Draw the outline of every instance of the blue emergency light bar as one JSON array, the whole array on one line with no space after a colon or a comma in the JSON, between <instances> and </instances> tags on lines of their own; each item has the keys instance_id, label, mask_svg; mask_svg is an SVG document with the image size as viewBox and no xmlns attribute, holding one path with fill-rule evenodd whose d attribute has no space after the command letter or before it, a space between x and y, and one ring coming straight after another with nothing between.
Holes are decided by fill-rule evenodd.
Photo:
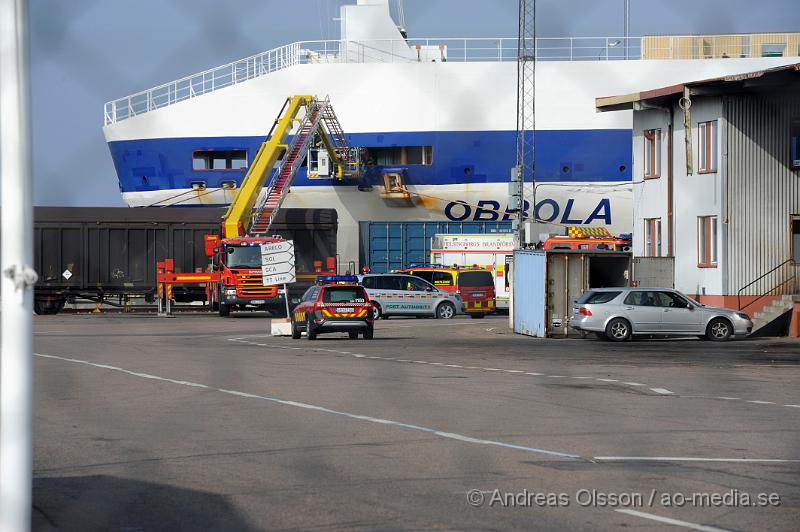
<instances>
[{"instance_id":1,"label":"blue emergency light bar","mask_svg":"<svg viewBox=\"0 0 800 532\"><path fill-rule=\"evenodd\" d=\"M317 276L316 281L317 284L326 283L358 283L358 277L353 275L329 275L325 276Z\"/></svg>"}]
</instances>

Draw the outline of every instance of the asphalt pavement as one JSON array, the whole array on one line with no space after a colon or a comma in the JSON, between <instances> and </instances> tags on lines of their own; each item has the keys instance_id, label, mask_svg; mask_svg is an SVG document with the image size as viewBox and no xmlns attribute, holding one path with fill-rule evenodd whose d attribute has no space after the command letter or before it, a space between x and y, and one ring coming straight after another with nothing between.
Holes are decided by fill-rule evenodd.
<instances>
[{"instance_id":1,"label":"asphalt pavement","mask_svg":"<svg viewBox=\"0 0 800 532\"><path fill-rule=\"evenodd\" d=\"M478 320L395 319L378 321L374 340L349 340L346 334L325 335L314 341L268 336L269 318L254 313L224 319L206 314L185 314L169 319L146 315L64 315L35 318L35 397L34 530L598 530L624 527L637 530L796 530L800 508L800 342L788 339L745 340L720 344L693 339L641 340L620 344L592 339L534 339L510 333L505 316Z\"/></svg>"}]
</instances>

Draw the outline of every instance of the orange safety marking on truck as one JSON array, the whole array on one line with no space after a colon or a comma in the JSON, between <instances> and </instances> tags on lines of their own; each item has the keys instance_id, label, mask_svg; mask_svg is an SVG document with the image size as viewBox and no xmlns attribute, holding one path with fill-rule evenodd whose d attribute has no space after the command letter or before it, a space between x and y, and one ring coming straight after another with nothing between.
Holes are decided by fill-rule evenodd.
<instances>
[{"instance_id":1,"label":"orange safety marking on truck","mask_svg":"<svg viewBox=\"0 0 800 532\"><path fill-rule=\"evenodd\" d=\"M191 275L176 275L172 278L174 282L196 282L198 283L203 282L207 282L215 280L215 276L208 274L193 274Z\"/></svg>"}]
</instances>

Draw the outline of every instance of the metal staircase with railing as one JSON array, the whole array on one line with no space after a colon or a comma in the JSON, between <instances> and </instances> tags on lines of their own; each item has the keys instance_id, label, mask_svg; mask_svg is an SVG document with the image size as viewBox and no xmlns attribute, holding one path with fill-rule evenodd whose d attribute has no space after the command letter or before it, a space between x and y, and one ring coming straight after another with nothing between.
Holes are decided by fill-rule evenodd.
<instances>
[{"instance_id":1,"label":"metal staircase with railing","mask_svg":"<svg viewBox=\"0 0 800 532\"><path fill-rule=\"evenodd\" d=\"M318 147L317 138L329 155L336 178L358 177L361 171L360 149L350 146L328 99L320 99L310 96L294 96L288 98L267 137L255 157L234 200L223 218L223 232L225 238L268 235L271 227L284 201L299 170L312 147ZM291 130L295 131L288 143Z\"/></svg>"},{"instance_id":2,"label":"metal staircase with railing","mask_svg":"<svg viewBox=\"0 0 800 532\"><path fill-rule=\"evenodd\" d=\"M314 100L309 102L306 114L278 166L253 212L251 225L248 233L252 235L267 235L278 212L289 191L293 181L316 137L320 137L331 157L337 170L337 178L355 177L360 172L360 159L359 150L350 146L331 104L328 100Z\"/></svg>"},{"instance_id":3,"label":"metal staircase with railing","mask_svg":"<svg viewBox=\"0 0 800 532\"><path fill-rule=\"evenodd\" d=\"M273 221L290 189L291 184L300 166L321 121L320 107L312 103L307 114L289 146L285 155L266 188L266 192L253 211L252 220L248 233L254 235L264 235L268 234Z\"/></svg>"},{"instance_id":4,"label":"metal staircase with railing","mask_svg":"<svg viewBox=\"0 0 800 532\"><path fill-rule=\"evenodd\" d=\"M794 298L800 295L800 264L790 258L782 262L744 286L737 293L739 310L752 312L753 329L752 334L756 336L775 334L780 327L776 328L773 324L791 311ZM743 304L743 299L750 300ZM760 288L754 291L752 287ZM788 322L784 325L788 328Z\"/></svg>"}]
</instances>

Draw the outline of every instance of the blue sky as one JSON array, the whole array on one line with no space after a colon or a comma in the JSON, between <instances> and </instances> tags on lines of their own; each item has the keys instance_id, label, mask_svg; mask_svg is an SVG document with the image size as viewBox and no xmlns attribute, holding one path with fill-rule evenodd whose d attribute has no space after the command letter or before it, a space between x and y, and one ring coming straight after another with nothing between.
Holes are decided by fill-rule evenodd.
<instances>
[{"instance_id":1,"label":"blue sky","mask_svg":"<svg viewBox=\"0 0 800 532\"><path fill-rule=\"evenodd\" d=\"M102 107L104 102L168 81L293 41L338 37L338 22L333 21L343 0L30 0L34 170L34 200L37 205L91 206L122 206L115 173L102 133ZM732 33L782 31L800 31L800 11L795 0L631 0L631 35L666 33ZM516 37L518 0L404 0L405 19L410 37ZM537 26L540 37L569 36L622 36L622 0L538 0L537 5Z\"/></svg>"}]
</instances>

